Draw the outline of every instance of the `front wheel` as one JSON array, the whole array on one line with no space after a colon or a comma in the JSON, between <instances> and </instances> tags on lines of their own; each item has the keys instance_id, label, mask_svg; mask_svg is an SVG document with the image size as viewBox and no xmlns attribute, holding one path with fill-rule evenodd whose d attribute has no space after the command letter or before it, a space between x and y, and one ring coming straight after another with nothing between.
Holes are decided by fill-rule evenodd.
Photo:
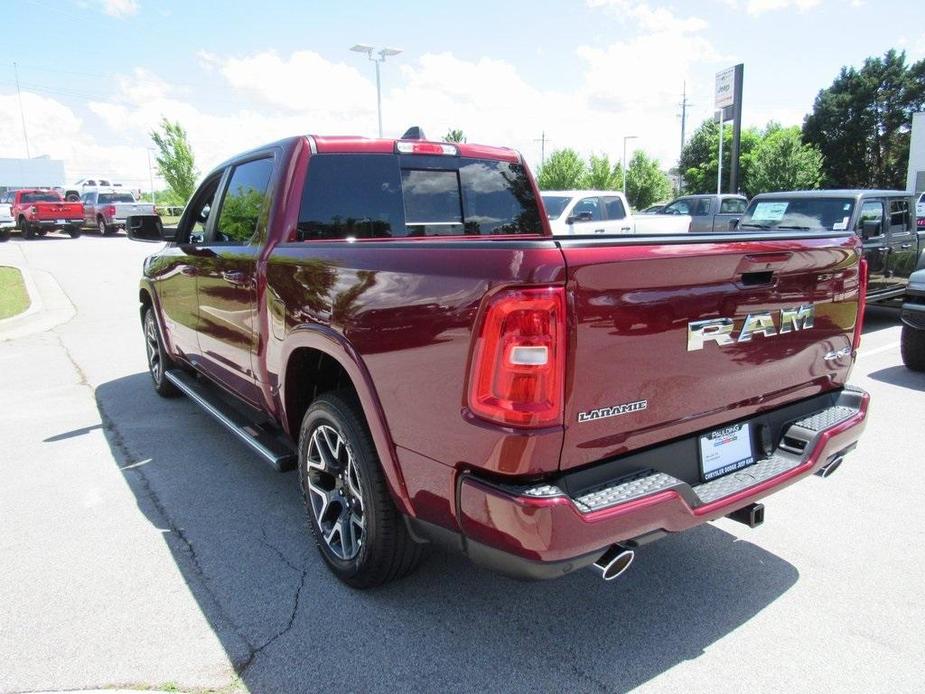
<instances>
[{"instance_id":1,"label":"front wheel","mask_svg":"<svg viewBox=\"0 0 925 694\"><path fill-rule=\"evenodd\" d=\"M143 323L146 350L149 372L152 378L155 390L161 397L175 397L179 395L179 391L164 375L165 370L171 366L171 361L164 348L152 307L148 307L145 311Z\"/></svg>"},{"instance_id":2,"label":"front wheel","mask_svg":"<svg viewBox=\"0 0 925 694\"><path fill-rule=\"evenodd\" d=\"M925 371L925 330L916 329L908 325L903 325L901 335L901 354L904 365L908 368L915 371Z\"/></svg>"},{"instance_id":3,"label":"front wheel","mask_svg":"<svg viewBox=\"0 0 925 694\"><path fill-rule=\"evenodd\" d=\"M300 431L299 446L299 479L311 531L321 554L329 569L342 581L355 588L369 588L395 580L409 573L419 562L424 548L410 537L404 522L391 497L361 409L351 397L328 393L317 398L305 414Z\"/></svg>"}]
</instances>

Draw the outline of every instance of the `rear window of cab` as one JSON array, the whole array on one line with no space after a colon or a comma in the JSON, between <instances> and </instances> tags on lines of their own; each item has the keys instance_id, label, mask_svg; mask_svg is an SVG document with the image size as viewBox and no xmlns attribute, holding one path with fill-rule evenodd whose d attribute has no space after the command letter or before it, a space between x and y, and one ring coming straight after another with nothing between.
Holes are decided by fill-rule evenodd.
<instances>
[{"instance_id":1,"label":"rear window of cab","mask_svg":"<svg viewBox=\"0 0 925 694\"><path fill-rule=\"evenodd\" d=\"M314 240L479 235L542 234L538 204L525 169L521 164L485 159L474 159L444 156L380 154L315 154L309 160L295 240Z\"/></svg>"}]
</instances>

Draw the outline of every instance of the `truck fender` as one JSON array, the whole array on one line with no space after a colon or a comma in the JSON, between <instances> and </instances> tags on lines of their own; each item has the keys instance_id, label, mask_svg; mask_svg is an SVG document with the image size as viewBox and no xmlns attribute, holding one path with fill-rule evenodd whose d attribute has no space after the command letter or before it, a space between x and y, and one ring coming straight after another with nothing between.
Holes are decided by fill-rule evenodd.
<instances>
[{"instance_id":1,"label":"truck fender","mask_svg":"<svg viewBox=\"0 0 925 694\"><path fill-rule=\"evenodd\" d=\"M286 401L286 369L295 350L302 348L315 349L334 359L346 372L356 391L393 498L400 511L409 516L414 516L413 510L379 398L369 373L361 357L345 337L329 327L320 325L310 326L303 325L296 328L289 333L283 345L280 364L282 368L279 377L279 403L283 422L288 422L288 416L285 412ZM288 433L297 440L298 431Z\"/></svg>"}]
</instances>

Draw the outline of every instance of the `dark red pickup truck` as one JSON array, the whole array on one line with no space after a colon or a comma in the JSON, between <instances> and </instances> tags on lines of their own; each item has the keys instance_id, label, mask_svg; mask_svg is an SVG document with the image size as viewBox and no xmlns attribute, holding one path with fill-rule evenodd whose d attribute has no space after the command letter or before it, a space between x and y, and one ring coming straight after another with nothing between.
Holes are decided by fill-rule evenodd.
<instances>
[{"instance_id":1,"label":"dark red pickup truck","mask_svg":"<svg viewBox=\"0 0 925 694\"><path fill-rule=\"evenodd\" d=\"M24 239L31 239L37 234L42 236L50 230L63 229L73 238L79 238L83 221L83 205L79 202L67 202L56 190L40 189L14 191L12 199L11 214Z\"/></svg>"},{"instance_id":2,"label":"dark red pickup truck","mask_svg":"<svg viewBox=\"0 0 925 694\"><path fill-rule=\"evenodd\" d=\"M298 136L238 156L212 171L191 199L176 229L162 228L157 217L129 218L130 238L170 242L146 260L139 296L151 376L160 395L187 394L278 469L297 466L312 533L331 571L354 587L372 586L403 575L416 564L427 542L455 548L480 563L516 577L549 578L592 565L609 580L627 568L638 548L662 536L727 515L754 526L764 517L759 499L811 473L830 474L855 445L864 427L869 396L846 384L860 338L865 273L854 233L746 232L614 237L551 237L535 184L520 155L510 149L420 141Z\"/></svg>"}]
</instances>

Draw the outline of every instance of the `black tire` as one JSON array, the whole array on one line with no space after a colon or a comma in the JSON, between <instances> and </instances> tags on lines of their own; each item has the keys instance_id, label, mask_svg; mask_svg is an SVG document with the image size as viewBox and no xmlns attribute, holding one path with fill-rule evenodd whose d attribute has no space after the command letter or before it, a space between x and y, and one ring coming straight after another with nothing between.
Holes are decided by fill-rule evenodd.
<instances>
[{"instance_id":1,"label":"black tire","mask_svg":"<svg viewBox=\"0 0 925 694\"><path fill-rule=\"evenodd\" d=\"M148 307L145 311L143 322L143 332L145 341L149 372L151 376L155 391L161 396L167 398L177 397L181 393L171 382L164 377L164 371L174 365L164 348L152 307Z\"/></svg>"},{"instance_id":2,"label":"black tire","mask_svg":"<svg viewBox=\"0 0 925 694\"><path fill-rule=\"evenodd\" d=\"M104 218L100 216L97 219L97 229L101 237L111 234L111 229L105 222Z\"/></svg>"},{"instance_id":3,"label":"black tire","mask_svg":"<svg viewBox=\"0 0 925 694\"><path fill-rule=\"evenodd\" d=\"M308 409L302 421L299 440L299 481L312 535L327 566L344 583L359 589L375 587L405 576L417 566L423 554L423 546L412 539L393 501L360 406L350 394L326 393L317 398ZM313 459L324 464L325 457L317 454L319 444L325 445L325 433L330 439L332 431L341 437L337 455L328 456L330 471L324 471ZM342 527L335 542L333 525ZM358 521L362 523L358 538L354 530ZM349 539L343 533L345 519L347 524ZM326 446L329 455L333 448Z\"/></svg>"},{"instance_id":4,"label":"black tire","mask_svg":"<svg viewBox=\"0 0 925 694\"><path fill-rule=\"evenodd\" d=\"M69 202L76 202L80 200L80 195L75 192L70 192L66 195L65 200Z\"/></svg>"},{"instance_id":5,"label":"black tire","mask_svg":"<svg viewBox=\"0 0 925 694\"><path fill-rule=\"evenodd\" d=\"M22 237L25 240L30 240L34 237L35 231L31 223L27 221L24 217L21 217L18 225L21 231Z\"/></svg>"},{"instance_id":6,"label":"black tire","mask_svg":"<svg viewBox=\"0 0 925 694\"><path fill-rule=\"evenodd\" d=\"M925 371L925 330L916 329L907 325L903 325L901 335L901 354L904 365L909 369L920 372Z\"/></svg>"},{"instance_id":7,"label":"black tire","mask_svg":"<svg viewBox=\"0 0 925 694\"><path fill-rule=\"evenodd\" d=\"M80 237L82 232L81 231L81 227L77 225L71 225L66 227L66 231L72 239L76 239Z\"/></svg>"},{"instance_id":8,"label":"black tire","mask_svg":"<svg viewBox=\"0 0 925 694\"><path fill-rule=\"evenodd\" d=\"M10 237L10 233L8 228L3 228L5 229L0 229L0 243L8 241Z\"/></svg>"}]
</instances>

